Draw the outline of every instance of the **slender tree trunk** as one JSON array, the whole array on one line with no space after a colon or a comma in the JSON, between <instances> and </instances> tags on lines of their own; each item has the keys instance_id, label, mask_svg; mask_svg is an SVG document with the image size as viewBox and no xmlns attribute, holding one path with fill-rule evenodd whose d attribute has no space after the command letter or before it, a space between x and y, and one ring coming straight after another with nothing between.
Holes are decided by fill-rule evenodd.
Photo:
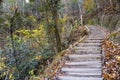
<instances>
[{"instance_id":1,"label":"slender tree trunk","mask_svg":"<svg viewBox=\"0 0 120 80\"><path fill-rule=\"evenodd\" d=\"M57 7L59 5L59 1L61 0L52 0L48 1L46 0L46 1L48 4L52 13L52 15L54 22L54 27L55 31L53 32L55 32L56 42L57 52L60 52L62 50L61 37L60 39L59 28L58 30L59 25L58 21L59 19Z\"/></svg>"},{"instance_id":2,"label":"slender tree trunk","mask_svg":"<svg viewBox=\"0 0 120 80\"><path fill-rule=\"evenodd\" d=\"M54 24L55 32L55 34L57 46L58 53L59 52L63 49L62 48L61 40L58 28L59 24L58 22L59 18L58 20L59 17L57 11L58 10L53 10L52 15L53 13L53 18L54 22L55 26Z\"/></svg>"}]
</instances>

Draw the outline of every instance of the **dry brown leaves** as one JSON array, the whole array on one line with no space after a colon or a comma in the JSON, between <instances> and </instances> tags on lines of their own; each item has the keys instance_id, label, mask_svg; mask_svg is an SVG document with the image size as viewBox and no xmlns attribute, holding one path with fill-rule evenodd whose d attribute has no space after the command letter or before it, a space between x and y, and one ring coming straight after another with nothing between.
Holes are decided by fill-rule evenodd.
<instances>
[{"instance_id":1,"label":"dry brown leaves","mask_svg":"<svg viewBox=\"0 0 120 80\"><path fill-rule=\"evenodd\" d=\"M103 76L104 80L120 80L120 47L117 47L119 46L115 44L107 39L106 38L103 42L103 48L105 52L105 60L103 68Z\"/></svg>"},{"instance_id":2,"label":"dry brown leaves","mask_svg":"<svg viewBox=\"0 0 120 80\"><path fill-rule=\"evenodd\" d=\"M61 74L59 73L60 71L60 70L64 65L66 61L66 56L69 54L71 54L71 50L68 49L64 51L63 52L62 54L64 55L59 55L64 57L59 57L55 60L53 62L45 71L45 73L44 71L45 77L46 77L53 80L58 74Z\"/></svg>"}]
</instances>

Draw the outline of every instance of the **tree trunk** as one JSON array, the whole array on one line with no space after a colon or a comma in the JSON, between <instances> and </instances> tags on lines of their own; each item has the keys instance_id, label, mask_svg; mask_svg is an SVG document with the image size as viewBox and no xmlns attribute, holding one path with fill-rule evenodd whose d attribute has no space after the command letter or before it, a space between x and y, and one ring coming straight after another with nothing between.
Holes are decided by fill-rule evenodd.
<instances>
[{"instance_id":1,"label":"tree trunk","mask_svg":"<svg viewBox=\"0 0 120 80\"><path fill-rule=\"evenodd\" d=\"M63 49L62 48L61 40L58 28L59 24L58 26L58 18L59 18L57 10L54 8L53 7L53 12L52 12L54 23L55 32L56 42L57 51L59 52Z\"/></svg>"},{"instance_id":2,"label":"tree trunk","mask_svg":"<svg viewBox=\"0 0 120 80\"><path fill-rule=\"evenodd\" d=\"M59 25L58 21L59 19L57 7L58 7L59 3L60 0L52 0L48 1L46 0L46 1L48 4L51 10L52 15L54 23L54 30L55 28L54 33L55 31L56 44L57 52L60 52L62 50L61 37L60 39L59 28L58 30Z\"/></svg>"},{"instance_id":3,"label":"tree trunk","mask_svg":"<svg viewBox=\"0 0 120 80\"><path fill-rule=\"evenodd\" d=\"M59 25L58 20L58 15L57 10L53 10L52 15L53 13L54 26L55 30L55 34L57 47L57 51L60 52L62 49L61 40L58 28Z\"/></svg>"}]
</instances>

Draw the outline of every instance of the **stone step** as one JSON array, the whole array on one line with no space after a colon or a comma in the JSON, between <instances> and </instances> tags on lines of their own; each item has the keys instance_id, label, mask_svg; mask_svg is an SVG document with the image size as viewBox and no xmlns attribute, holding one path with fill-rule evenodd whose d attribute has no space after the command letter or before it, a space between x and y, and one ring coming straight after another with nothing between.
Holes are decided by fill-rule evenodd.
<instances>
[{"instance_id":1,"label":"stone step","mask_svg":"<svg viewBox=\"0 0 120 80\"><path fill-rule=\"evenodd\" d=\"M64 68L102 68L102 65L100 65L102 64L96 65L92 64L94 65L64 65Z\"/></svg>"},{"instance_id":2,"label":"stone step","mask_svg":"<svg viewBox=\"0 0 120 80\"><path fill-rule=\"evenodd\" d=\"M96 37L95 35L91 35L87 38L98 39L103 39L104 37L100 35L99 35Z\"/></svg>"},{"instance_id":3,"label":"stone step","mask_svg":"<svg viewBox=\"0 0 120 80\"><path fill-rule=\"evenodd\" d=\"M102 78L94 77L77 77L65 76L58 76L58 79L55 80L104 80Z\"/></svg>"},{"instance_id":4,"label":"stone step","mask_svg":"<svg viewBox=\"0 0 120 80\"><path fill-rule=\"evenodd\" d=\"M79 55L75 54L71 54L67 56L71 59L74 58L82 58L80 59L85 58L83 59L88 58L86 59L90 58L93 58L98 59L102 57L102 54L85 54Z\"/></svg>"},{"instance_id":5,"label":"stone step","mask_svg":"<svg viewBox=\"0 0 120 80\"><path fill-rule=\"evenodd\" d=\"M88 38L85 40L103 40L103 38Z\"/></svg>"},{"instance_id":6,"label":"stone step","mask_svg":"<svg viewBox=\"0 0 120 80\"><path fill-rule=\"evenodd\" d=\"M94 45L85 44L87 45L82 45L79 44L75 46L84 47L93 47L93 46L97 47L101 47L101 45L97 45L93 44Z\"/></svg>"},{"instance_id":7,"label":"stone step","mask_svg":"<svg viewBox=\"0 0 120 80\"><path fill-rule=\"evenodd\" d=\"M85 40L84 43L101 43L103 41L101 40Z\"/></svg>"},{"instance_id":8,"label":"stone step","mask_svg":"<svg viewBox=\"0 0 120 80\"><path fill-rule=\"evenodd\" d=\"M83 62L92 61L101 61L101 58L69 58L69 61L72 62L82 62L85 61Z\"/></svg>"},{"instance_id":9,"label":"stone step","mask_svg":"<svg viewBox=\"0 0 120 80\"><path fill-rule=\"evenodd\" d=\"M93 66L91 65L97 66L95 65L101 66L101 63L103 62L99 61L88 61L84 62L68 62L64 64L67 65L72 66L70 65L78 66L76 65L80 66L84 65L85 66Z\"/></svg>"},{"instance_id":10,"label":"stone step","mask_svg":"<svg viewBox=\"0 0 120 80\"><path fill-rule=\"evenodd\" d=\"M64 72L70 72L83 73L92 73L96 72L101 73L101 68L62 68L61 71Z\"/></svg>"},{"instance_id":11,"label":"stone step","mask_svg":"<svg viewBox=\"0 0 120 80\"><path fill-rule=\"evenodd\" d=\"M73 47L76 48L92 48L90 49L95 48L100 48L101 50L101 47L99 45L98 47L94 46L88 46L84 47L78 46Z\"/></svg>"},{"instance_id":12,"label":"stone step","mask_svg":"<svg viewBox=\"0 0 120 80\"><path fill-rule=\"evenodd\" d=\"M85 43L81 43L83 44L78 44L75 46L84 47L101 47L101 44L95 44Z\"/></svg>"},{"instance_id":13,"label":"stone step","mask_svg":"<svg viewBox=\"0 0 120 80\"><path fill-rule=\"evenodd\" d=\"M75 53L85 52L88 53L88 52L93 53L101 53L101 50L74 50Z\"/></svg>"},{"instance_id":14,"label":"stone step","mask_svg":"<svg viewBox=\"0 0 120 80\"><path fill-rule=\"evenodd\" d=\"M75 50L101 50L101 48L99 47L93 47L87 46L89 47L74 47Z\"/></svg>"},{"instance_id":15,"label":"stone step","mask_svg":"<svg viewBox=\"0 0 120 80\"><path fill-rule=\"evenodd\" d=\"M76 53L73 54L80 54L78 55L84 54L88 54L86 55L91 54L101 54L101 51L93 51L95 52L88 50L90 51L84 50L77 50L73 51Z\"/></svg>"},{"instance_id":16,"label":"stone step","mask_svg":"<svg viewBox=\"0 0 120 80\"><path fill-rule=\"evenodd\" d=\"M87 40L87 39L83 42L86 43L100 43L104 40Z\"/></svg>"},{"instance_id":17,"label":"stone step","mask_svg":"<svg viewBox=\"0 0 120 80\"><path fill-rule=\"evenodd\" d=\"M83 73L85 72L81 73L69 72L67 72L62 75L71 76L86 77L101 77L102 74L98 72L88 73Z\"/></svg>"},{"instance_id":18,"label":"stone step","mask_svg":"<svg viewBox=\"0 0 120 80\"><path fill-rule=\"evenodd\" d=\"M89 46L98 45L102 45L99 43L86 43L82 42L84 43L80 43L77 45L85 45Z\"/></svg>"}]
</instances>

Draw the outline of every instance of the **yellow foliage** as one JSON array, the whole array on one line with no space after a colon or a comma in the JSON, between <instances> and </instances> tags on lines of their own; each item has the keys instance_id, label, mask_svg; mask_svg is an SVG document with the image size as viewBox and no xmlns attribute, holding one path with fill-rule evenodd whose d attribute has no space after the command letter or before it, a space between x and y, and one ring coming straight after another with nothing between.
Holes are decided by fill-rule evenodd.
<instances>
[{"instance_id":1,"label":"yellow foliage","mask_svg":"<svg viewBox=\"0 0 120 80\"><path fill-rule=\"evenodd\" d=\"M45 25L41 24L39 26L39 37L43 38L44 40L45 36L46 36L44 30L45 32L44 26Z\"/></svg>"},{"instance_id":2,"label":"yellow foliage","mask_svg":"<svg viewBox=\"0 0 120 80\"><path fill-rule=\"evenodd\" d=\"M59 19L59 22L63 24L68 20L68 17L66 16L62 17L64 18Z\"/></svg>"},{"instance_id":3,"label":"yellow foliage","mask_svg":"<svg viewBox=\"0 0 120 80\"><path fill-rule=\"evenodd\" d=\"M62 28L62 32L65 32L65 28L63 26Z\"/></svg>"},{"instance_id":4,"label":"yellow foliage","mask_svg":"<svg viewBox=\"0 0 120 80\"><path fill-rule=\"evenodd\" d=\"M83 5L86 11L90 11L94 6L95 5L93 0L83 0Z\"/></svg>"},{"instance_id":5,"label":"yellow foliage","mask_svg":"<svg viewBox=\"0 0 120 80\"><path fill-rule=\"evenodd\" d=\"M9 78L10 80L13 76L11 73L9 76Z\"/></svg>"},{"instance_id":6,"label":"yellow foliage","mask_svg":"<svg viewBox=\"0 0 120 80\"><path fill-rule=\"evenodd\" d=\"M33 22L36 22L36 20L33 16L30 16L27 18Z\"/></svg>"},{"instance_id":7,"label":"yellow foliage","mask_svg":"<svg viewBox=\"0 0 120 80\"><path fill-rule=\"evenodd\" d=\"M41 56L36 56L35 58L36 60L40 60L41 58Z\"/></svg>"},{"instance_id":8,"label":"yellow foliage","mask_svg":"<svg viewBox=\"0 0 120 80\"><path fill-rule=\"evenodd\" d=\"M34 70L32 70L30 71L29 72L30 75L34 75Z\"/></svg>"},{"instance_id":9,"label":"yellow foliage","mask_svg":"<svg viewBox=\"0 0 120 80\"><path fill-rule=\"evenodd\" d=\"M21 35L19 36L21 37L25 40L29 40L28 39L32 40L32 42L29 42L32 44L28 47L32 47L36 48L41 45L42 46L46 45L46 35L45 31L44 26L43 24L39 24L36 29L30 30L17 30L16 33L17 34ZM17 36L19 35L15 35Z\"/></svg>"},{"instance_id":10,"label":"yellow foliage","mask_svg":"<svg viewBox=\"0 0 120 80\"><path fill-rule=\"evenodd\" d=\"M15 9L15 7L11 6L9 9L12 11L16 10Z\"/></svg>"},{"instance_id":11,"label":"yellow foliage","mask_svg":"<svg viewBox=\"0 0 120 80\"><path fill-rule=\"evenodd\" d=\"M39 29L35 29L30 31L31 30L18 30L15 32L20 33L21 37L22 35L23 37L29 39L27 38L33 37L37 37L38 36L44 38L45 37L44 30L45 32L43 25L39 25Z\"/></svg>"},{"instance_id":12,"label":"yellow foliage","mask_svg":"<svg viewBox=\"0 0 120 80\"><path fill-rule=\"evenodd\" d=\"M40 32L43 36L44 30L45 32L44 28L43 24L42 24L40 25L39 26L39 34Z\"/></svg>"},{"instance_id":13,"label":"yellow foliage","mask_svg":"<svg viewBox=\"0 0 120 80\"><path fill-rule=\"evenodd\" d=\"M0 71L5 68L6 68L5 64L4 63L5 58L0 58Z\"/></svg>"},{"instance_id":14,"label":"yellow foliage","mask_svg":"<svg viewBox=\"0 0 120 80\"><path fill-rule=\"evenodd\" d=\"M21 36L24 36L24 38L30 38L30 30L18 30L15 32L20 33Z\"/></svg>"},{"instance_id":15,"label":"yellow foliage","mask_svg":"<svg viewBox=\"0 0 120 80\"><path fill-rule=\"evenodd\" d=\"M32 36L36 37L37 36L39 35L39 30L32 30Z\"/></svg>"},{"instance_id":16,"label":"yellow foliage","mask_svg":"<svg viewBox=\"0 0 120 80\"><path fill-rule=\"evenodd\" d=\"M68 18L66 15L63 19L63 22L66 22Z\"/></svg>"},{"instance_id":17,"label":"yellow foliage","mask_svg":"<svg viewBox=\"0 0 120 80\"><path fill-rule=\"evenodd\" d=\"M120 60L120 56L116 56L116 58L119 62Z\"/></svg>"}]
</instances>

